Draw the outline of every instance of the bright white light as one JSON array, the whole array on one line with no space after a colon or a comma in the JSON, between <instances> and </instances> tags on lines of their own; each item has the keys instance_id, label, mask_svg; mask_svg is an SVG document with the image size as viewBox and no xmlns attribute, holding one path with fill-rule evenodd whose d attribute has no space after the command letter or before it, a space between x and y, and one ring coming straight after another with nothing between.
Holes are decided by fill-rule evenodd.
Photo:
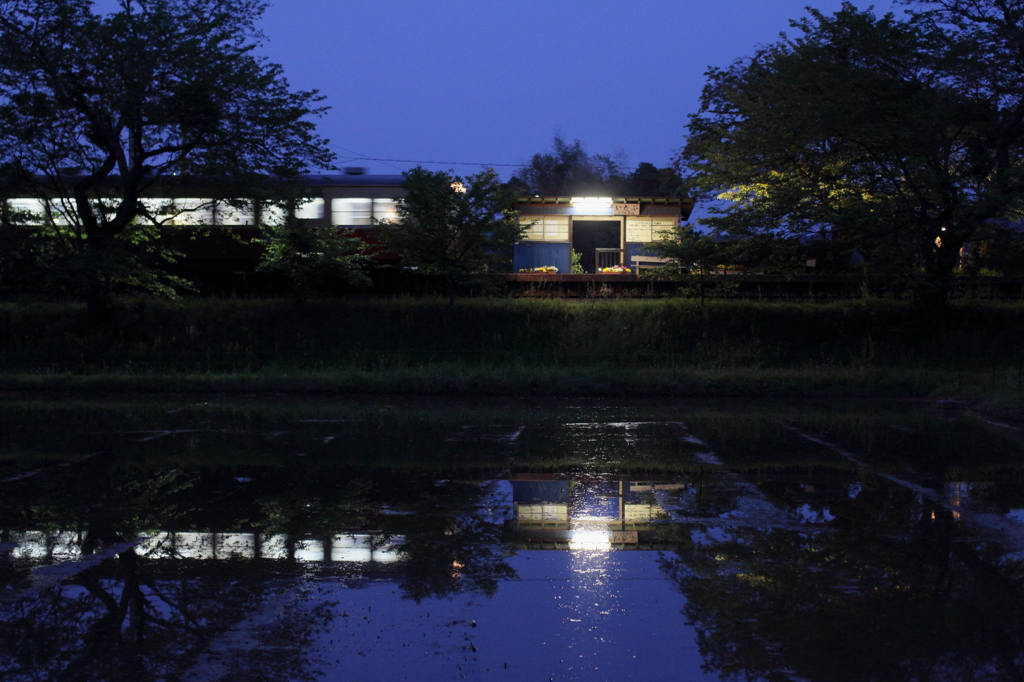
<instances>
[{"instance_id":1,"label":"bright white light","mask_svg":"<svg viewBox=\"0 0 1024 682\"><path fill-rule=\"evenodd\" d=\"M576 530L571 533L569 544L570 550L604 550L606 551L611 549L611 533L608 531Z\"/></svg>"},{"instance_id":2,"label":"bright white light","mask_svg":"<svg viewBox=\"0 0 1024 682\"><path fill-rule=\"evenodd\" d=\"M295 543L295 547L294 556L296 560L304 562L322 562L324 559L324 546L322 542L318 540L301 540Z\"/></svg>"},{"instance_id":3,"label":"bright white light","mask_svg":"<svg viewBox=\"0 0 1024 682\"><path fill-rule=\"evenodd\" d=\"M591 209L608 208L612 205L612 197L574 197L570 200L573 206L579 208Z\"/></svg>"}]
</instances>

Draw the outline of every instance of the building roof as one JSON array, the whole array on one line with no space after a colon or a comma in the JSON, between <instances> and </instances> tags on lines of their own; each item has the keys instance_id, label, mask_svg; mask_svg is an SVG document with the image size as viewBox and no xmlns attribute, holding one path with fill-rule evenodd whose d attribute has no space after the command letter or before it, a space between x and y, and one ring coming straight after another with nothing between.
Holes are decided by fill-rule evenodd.
<instances>
[{"instance_id":1,"label":"building roof","mask_svg":"<svg viewBox=\"0 0 1024 682\"><path fill-rule=\"evenodd\" d=\"M374 175L352 174L305 174L297 178L298 181L319 186L398 186L405 178L401 175Z\"/></svg>"},{"instance_id":2,"label":"building roof","mask_svg":"<svg viewBox=\"0 0 1024 682\"><path fill-rule=\"evenodd\" d=\"M639 204L642 215L651 215L659 212L650 210L660 207L668 209L675 215L676 210L683 220L688 219L695 205L695 199L683 197L604 197L611 200L612 205ZM572 213L574 197L562 196L524 196L517 199L521 213Z\"/></svg>"}]
</instances>

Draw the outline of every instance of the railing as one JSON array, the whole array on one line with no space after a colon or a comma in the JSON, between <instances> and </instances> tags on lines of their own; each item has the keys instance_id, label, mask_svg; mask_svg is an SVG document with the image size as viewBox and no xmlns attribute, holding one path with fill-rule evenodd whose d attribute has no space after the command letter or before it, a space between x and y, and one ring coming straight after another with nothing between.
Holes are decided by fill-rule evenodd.
<instances>
[{"instance_id":1,"label":"railing","mask_svg":"<svg viewBox=\"0 0 1024 682\"><path fill-rule=\"evenodd\" d=\"M619 249L599 248L595 250L595 272L599 272L601 268L624 264L625 249Z\"/></svg>"}]
</instances>

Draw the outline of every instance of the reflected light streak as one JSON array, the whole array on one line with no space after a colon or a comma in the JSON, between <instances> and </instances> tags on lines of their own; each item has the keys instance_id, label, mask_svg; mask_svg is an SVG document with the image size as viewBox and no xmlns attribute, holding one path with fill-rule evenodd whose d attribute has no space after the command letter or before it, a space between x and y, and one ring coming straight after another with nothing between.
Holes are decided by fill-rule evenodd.
<instances>
[{"instance_id":1,"label":"reflected light streak","mask_svg":"<svg viewBox=\"0 0 1024 682\"><path fill-rule=\"evenodd\" d=\"M611 532L598 530L575 530L570 533L569 546L570 550L584 550L607 551L611 551Z\"/></svg>"}]
</instances>

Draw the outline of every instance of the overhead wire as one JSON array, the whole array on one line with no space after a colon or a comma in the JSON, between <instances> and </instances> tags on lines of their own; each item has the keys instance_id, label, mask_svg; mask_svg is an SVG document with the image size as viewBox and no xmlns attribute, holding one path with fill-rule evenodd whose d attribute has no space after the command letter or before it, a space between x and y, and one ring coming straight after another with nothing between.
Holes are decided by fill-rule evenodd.
<instances>
[{"instance_id":1,"label":"overhead wire","mask_svg":"<svg viewBox=\"0 0 1024 682\"><path fill-rule=\"evenodd\" d=\"M343 160L341 162L364 161L373 161L383 163L397 170L404 170L390 164L395 163L404 163L415 164L475 166L497 168L497 167L518 168L527 168L532 164L466 162L450 161L438 161L384 158L370 157L362 155L358 152L329 142L329 146L335 147L343 151L357 155ZM623 167L616 164L615 168L619 170L629 170L629 168Z\"/></svg>"}]
</instances>

